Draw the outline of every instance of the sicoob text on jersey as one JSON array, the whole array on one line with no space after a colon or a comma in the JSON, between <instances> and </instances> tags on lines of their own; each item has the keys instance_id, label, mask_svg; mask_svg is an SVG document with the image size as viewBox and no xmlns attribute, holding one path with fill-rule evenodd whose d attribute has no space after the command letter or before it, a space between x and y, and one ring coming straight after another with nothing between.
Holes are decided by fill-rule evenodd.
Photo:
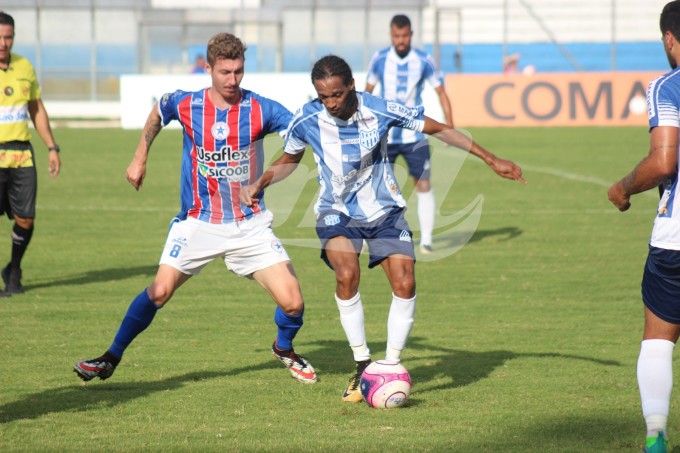
<instances>
[{"instance_id":1,"label":"sicoob text on jersey","mask_svg":"<svg viewBox=\"0 0 680 453\"><path fill-rule=\"evenodd\" d=\"M215 151L208 151L203 147L196 147L196 157L201 175L207 178L221 179L225 178L231 181L239 182L248 180L250 177L250 149L238 150L234 150L230 145L226 145ZM211 131L213 136L218 139L224 139L228 134L228 126L224 123L219 123L219 128L217 122Z\"/></svg>"}]
</instances>

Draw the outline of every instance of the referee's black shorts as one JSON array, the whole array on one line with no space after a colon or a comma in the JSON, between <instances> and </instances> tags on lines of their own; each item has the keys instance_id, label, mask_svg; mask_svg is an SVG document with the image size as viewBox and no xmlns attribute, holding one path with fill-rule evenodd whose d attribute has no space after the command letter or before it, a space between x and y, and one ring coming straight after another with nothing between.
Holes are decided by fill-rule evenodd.
<instances>
[{"instance_id":1,"label":"referee's black shorts","mask_svg":"<svg viewBox=\"0 0 680 453\"><path fill-rule=\"evenodd\" d=\"M16 216L33 219L35 216L35 209L37 189L37 174L35 164L35 159L32 146L29 141L12 141L0 144L0 153L10 151L17 151L30 152L31 156L32 166L28 167L10 168L0 168L0 214L5 213L10 219Z\"/></svg>"}]
</instances>

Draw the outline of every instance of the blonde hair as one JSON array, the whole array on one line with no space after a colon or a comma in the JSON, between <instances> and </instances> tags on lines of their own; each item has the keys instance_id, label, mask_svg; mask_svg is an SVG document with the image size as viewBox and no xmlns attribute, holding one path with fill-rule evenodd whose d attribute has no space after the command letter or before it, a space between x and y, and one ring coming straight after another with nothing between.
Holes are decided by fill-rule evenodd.
<instances>
[{"instance_id":1,"label":"blonde hair","mask_svg":"<svg viewBox=\"0 0 680 453\"><path fill-rule=\"evenodd\" d=\"M228 33L218 33L209 40L206 53L208 64L212 67L218 59L237 59L241 58L245 60L245 55L246 47L240 39L233 35Z\"/></svg>"}]
</instances>

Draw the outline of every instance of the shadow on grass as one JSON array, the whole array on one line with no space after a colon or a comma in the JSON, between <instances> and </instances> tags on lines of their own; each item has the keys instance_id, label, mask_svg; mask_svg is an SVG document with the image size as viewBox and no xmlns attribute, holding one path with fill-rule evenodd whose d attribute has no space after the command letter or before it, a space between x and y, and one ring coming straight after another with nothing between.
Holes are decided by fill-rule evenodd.
<instances>
[{"instance_id":1,"label":"shadow on grass","mask_svg":"<svg viewBox=\"0 0 680 453\"><path fill-rule=\"evenodd\" d=\"M85 411L93 408L110 407L154 393L178 389L187 383L226 376L229 372L194 372L162 380L146 382L109 383L93 386L79 385L50 389L24 396L16 401L0 405L0 424L8 423L16 420L27 419L34 419L50 413Z\"/></svg>"},{"instance_id":2,"label":"shadow on grass","mask_svg":"<svg viewBox=\"0 0 680 453\"><path fill-rule=\"evenodd\" d=\"M0 424L23 419L34 419L50 413L61 412L86 411L93 408L110 407L154 393L179 389L187 383L232 376L277 368L283 373L288 373L276 360L268 360L259 364L221 371L198 371L151 382L108 382L104 384L91 386L81 384L51 389L23 396L15 401L0 405ZM414 360L426 363L408 368L412 378L419 383L419 393L466 386L488 377L494 370L512 359L529 357L580 360L607 366L620 366L620 362L567 354L551 353L517 353L505 350L474 352L451 349L434 346L425 339L413 336L408 342ZM349 375L354 369L354 361L345 341L320 341L308 343L315 349L299 351L303 355L307 356L314 365L322 381L324 375L340 374ZM440 378L443 372L452 382L434 387L423 385L436 377Z\"/></svg>"},{"instance_id":3,"label":"shadow on grass","mask_svg":"<svg viewBox=\"0 0 680 453\"><path fill-rule=\"evenodd\" d=\"M411 365L405 363L413 380L419 382L419 393L466 386L488 377L492 372L512 359L523 358L554 358L560 360L573 360L589 362L605 366L621 366L620 362L613 360L604 360L590 357L558 353L518 353L508 350L480 351L469 351L452 349L435 346L428 340L420 337L410 337L408 345L410 360L425 363L420 365ZM301 351L301 354L307 356L322 378L323 374L351 374L355 366L351 352L344 341L317 341L309 344L318 348L310 352ZM443 375L450 378L450 383L429 387L421 385L435 379L440 380ZM382 351L384 346L374 342L372 346L374 351Z\"/></svg>"},{"instance_id":4,"label":"shadow on grass","mask_svg":"<svg viewBox=\"0 0 680 453\"><path fill-rule=\"evenodd\" d=\"M606 366L621 366L620 362L613 360L604 360L596 358L569 354L547 352L543 353L519 353L507 350L498 350L477 352L444 348L436 346L419 337L411 337L409 341L408 349L414 350L414 359L428 362L424 365L410 367L409 372L414 380L422 383L429 382L436 374L439 379L443 374L451 379L450 383L419 389L419 393L467 386L487 377L495 370L511 360L521 358L554 358L560 360L572 360L588 362ZM435 351L434 355L424 356L415 351Z\"/></svg>"},{"instance_id":5,"label":"shadow on grass","mask_svg":"<svg viewBox=\"0 0 680 453\"><path fill-rule=\"evenodd\" d=\"M476 242L481 241L488 237L493 237L500 236L499 241L508 241L520 236L523 232L522 230L516 227L504 227L491 230L476 229L470 241L471 242Z\"/></svg>"},{"instance_id":6,"label":"shadow on grass","mask_svg":"<svg viewBox=\"0 0 680 453\"><path fill-rule=\"evenodd\" d=\"M68 277L59 279L53 279L35 283L31 283L24 285L25 289L29 290L59 286L81 285L86 284L121 280L132 277L145 276L152 278L156 275L158 269L158 265L144 266L105 269L85 272Z\"/></svg>"}]
</instances>

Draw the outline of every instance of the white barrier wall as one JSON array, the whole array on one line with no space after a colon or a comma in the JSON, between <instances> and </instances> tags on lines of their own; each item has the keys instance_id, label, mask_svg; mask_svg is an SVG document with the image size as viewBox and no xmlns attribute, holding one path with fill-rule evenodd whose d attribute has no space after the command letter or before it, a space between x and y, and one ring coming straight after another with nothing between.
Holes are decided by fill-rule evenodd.
<instances>
[{"instance_id":1,"label":"white barrier wall","mask_svg":"<svg viewBox=\"0 0 680 453\"><path fill-rule=\"evenodd\" d=\"M121 112L120 116L122 127L126 129L142 129L153 105L163 94L180 89L188 91L196 91L209 86L211 82L209 75L122 75L120 86ZM293 112L310 100L317 97L308 73L271 73L267 74L246 74L240 86L277 101ZM427 85L423 97L425 109L427 115L440 121L444 119L436 92ZM363 90L365 86L366 73L354 73L357 90ZM172 122L169 127L179 127L178 122Z\"/></svg>"}]
</instances>

